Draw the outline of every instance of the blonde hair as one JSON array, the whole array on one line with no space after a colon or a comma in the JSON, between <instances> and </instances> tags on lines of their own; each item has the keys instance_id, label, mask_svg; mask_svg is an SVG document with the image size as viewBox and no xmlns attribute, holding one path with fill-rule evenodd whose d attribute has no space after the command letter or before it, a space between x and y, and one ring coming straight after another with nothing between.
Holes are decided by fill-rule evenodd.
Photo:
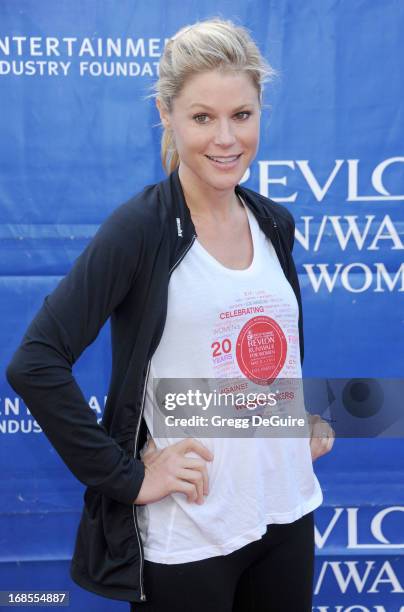
<instances>
[{"instance_id":1,"label":"blonde hair","mask_svg":"<svg viewBox=\"0 0 404 612\"><path fill-rule=\"evenodd\" d=\"M233 22L219 18L214 18L209 20L199 21L192 25L183 27L167 42L159 64L159 78L152 86L153 93L149 96L158 99L162 105L167 111L171 113L173 101L180 93L187 80L195 74L217 69L247 74L255 87L261 104L262 100L263 83L275 77L277 72L266 62L246 28L240 26L236 26ZM161 156L164 169L168 175L179 165L179 158L171 129L164 128L161 141Z\"/></svg>"}]
</instances>

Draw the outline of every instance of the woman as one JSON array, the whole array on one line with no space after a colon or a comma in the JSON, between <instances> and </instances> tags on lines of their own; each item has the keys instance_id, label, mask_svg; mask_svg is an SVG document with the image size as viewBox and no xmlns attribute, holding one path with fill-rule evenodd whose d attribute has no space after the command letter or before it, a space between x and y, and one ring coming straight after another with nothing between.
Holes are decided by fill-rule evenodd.
<instances>
[{"instance_id":1,"label":"woman","mask_svg":"<svg viewBox=\"0 0 404 612\"><path fill-rule=\"evenodd\" d=\"M151 436L157 406L152 384L159 379L203 379L238 378L263 386L278 376L290 379L301 377L303 334L300 292L292 255L295 221L285 208L238 185L258 149L263 80L273 74L245 29L216 18L182 29L166 45L156 86L156 101L164 128L162 155L169 178L149 187L113 212L34 318L6 371L9 382L23 399L68 467L87 486L71 569L72 578L82 587L107 597L130 601L132 610L174 611L225 610L311 611L314 554L313 511L322 502L322 494L311 461L332 448L333 431L320 417L311 418L311 438L212 438ZM111 317L112 369L108 398L100 426L72 375L72 365Z\"/></svg>"}]
</instances>

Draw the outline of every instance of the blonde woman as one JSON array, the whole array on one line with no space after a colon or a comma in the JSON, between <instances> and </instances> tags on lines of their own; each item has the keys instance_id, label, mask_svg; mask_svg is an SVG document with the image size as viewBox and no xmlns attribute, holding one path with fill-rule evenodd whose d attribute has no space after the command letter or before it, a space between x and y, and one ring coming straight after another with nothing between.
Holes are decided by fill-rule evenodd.
<instances>
[{"instance_id":1,"label":"blonde woman","mask_svg":"<svg viewBox=\"0 0 404 612\"><path fill-rule=\"evenodd\" d=\"M256 155L259 139L263 82L274 74L246 30L226 20L212 19L183 28L166 45L154 94L163 126L162 159L169 178L147 188L112 213L54 291L46 297L7 369L8 381L21 396L68 467L87 486L70 574L80 586L103 596L131 602L131 611L197 612L208 609L220 612L305 612L311 610L314 554L313 511L322 503L322 493L311 462L332 448L333 430L317 417L311 423L312 438L245 438L152 437L155 402L152 382L159 379L238 378L261 385L277 376L299 378L304 351L301 297L293 259L294 221L287 209L238 184ZM71 367L111 317L112 373L102 424L98 424L73 376ZM260 339L276 338L270 351L253 353Z\"/></svg>"}]
</instances>

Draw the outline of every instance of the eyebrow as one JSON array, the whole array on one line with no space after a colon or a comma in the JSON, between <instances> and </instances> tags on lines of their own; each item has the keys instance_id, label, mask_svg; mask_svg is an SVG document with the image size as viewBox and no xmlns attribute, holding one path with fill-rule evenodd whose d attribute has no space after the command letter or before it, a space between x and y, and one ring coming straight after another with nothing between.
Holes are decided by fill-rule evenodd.
<instances>
[{"instance_id":1,"label":"eyebrow","mask_svg":"<svg viewBox=\"0 0 404 612\"><path fill-rule=\"evenodd\" d=\"M192 103L189 108L195 107L195 106L199 107L204 108L211 111L214 110L210 106L203 103L195 102L196 103ZM250 106L254 103L250 102L247 102L233 109L233 112L236 112L246 107L246 106Z\"/></svg>"}]
</instances>

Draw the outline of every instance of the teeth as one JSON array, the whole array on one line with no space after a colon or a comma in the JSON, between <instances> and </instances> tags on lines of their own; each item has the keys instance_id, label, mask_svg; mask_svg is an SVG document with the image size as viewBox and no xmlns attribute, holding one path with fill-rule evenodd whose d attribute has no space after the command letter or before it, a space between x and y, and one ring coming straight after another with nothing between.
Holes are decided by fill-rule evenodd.
<instances>
[{"instance_id":1,"label":"teeth","mask_svg":"<svg viewBox=\"0 0 404 612\"><path fill-rule=\"evenodd\" d=\"M220 163L229 163L234 161L239 157L237 154L236 156L230 157L217 157L207 156L211 159Z\"/></svg>"}]
</instances>

